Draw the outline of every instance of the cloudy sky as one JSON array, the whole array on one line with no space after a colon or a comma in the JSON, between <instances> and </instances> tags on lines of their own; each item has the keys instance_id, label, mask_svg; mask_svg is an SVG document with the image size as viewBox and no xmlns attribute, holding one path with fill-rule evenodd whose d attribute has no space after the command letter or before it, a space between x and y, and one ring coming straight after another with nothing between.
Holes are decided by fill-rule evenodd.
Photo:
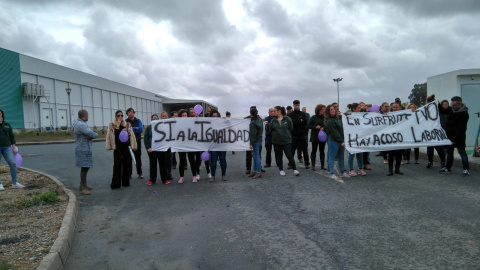
<instances>
[{"instance_id":1,"label":"cloudy sky","mask_svg":"<svg viewBox=\"0 0 480 270\"><path fill-rule=\"evenodd\" d=\"M235 116L247 115L249 105L257 105L261 114L265 114L269 107L277 105L288 106L297 98L312 114L317 103L329 104L337 100L337 87L332 78L344 78L340 85L340 103L343 110L347 103L362 101L377 104L399 97L405 102L414 84L426 82L427 77L459 69L480 68L480 32L479 28L480 0L447 1L443 0L304 0L78 0L74 1L54 0L0 0L0 47L170 97L186 99L203 99L218 106L222 114L228 109Z\"/></svg>"}]
</instances>

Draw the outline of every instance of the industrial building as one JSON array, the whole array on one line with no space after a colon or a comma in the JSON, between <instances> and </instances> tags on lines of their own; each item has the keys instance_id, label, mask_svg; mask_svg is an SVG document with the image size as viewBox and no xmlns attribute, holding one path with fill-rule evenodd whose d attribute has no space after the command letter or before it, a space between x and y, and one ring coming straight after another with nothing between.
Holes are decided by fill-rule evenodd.
<instances>
[{"instance_id":1,"label":"industrial building","mask_svg":"<svg viewBox=\"0 0 480 270\"><path fill-rule=\"evenodd\" d=\"M461 69L438 75L427 78L427 89L428 95L435 94L437 99L440 101L445 99L449 101L454 96L458 96L462 97L463 102L469 109L469 119L467 128L466 145L469 146L475 146L480 127L480 69Z\"/></svg>"},{"instance_id":2,"label":"industrial building","mask_svg":"<svg viewBox=\"0 0 480 270\"><path fill-rule=\"evenodd\" d=\"M76 70L0 48L0 107L5 113L5 121L11 124L17 132L33 130L46 131L68 130L77 118L77 113L81 108L89 111L89 118L88 125L95 130L101 130L114 120L114 113L118 110L124 111L130 107L134 108L137 117L146 125L150 123L150 117L153 113L168 112L183 108L188 109L198 104L202 105L204 109L208 106L216 109L214 105L202 100L194 100L174 99Z\"/></svg>"}]
</instances>

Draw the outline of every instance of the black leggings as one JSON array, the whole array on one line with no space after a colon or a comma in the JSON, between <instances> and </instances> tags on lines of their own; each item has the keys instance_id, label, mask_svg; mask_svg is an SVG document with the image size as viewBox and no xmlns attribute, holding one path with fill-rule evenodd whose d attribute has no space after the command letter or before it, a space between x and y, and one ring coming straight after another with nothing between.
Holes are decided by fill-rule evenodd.
<instances>
[{"instance_id":1,"label":"black leggings","mask_svg":"<svg viewBox=\"0 0 480 270\"><path fill-rule=\"evenodd\" d=\"M189 161L192 174L192 176L196 176L198 167L196 162L195 159L196 152L179 152L180 161L180 165L179 169L180 177L184 177L184 173L185 167L187 163L187 154L188 156L188 161Z\"/></svg>"}]
</instances>

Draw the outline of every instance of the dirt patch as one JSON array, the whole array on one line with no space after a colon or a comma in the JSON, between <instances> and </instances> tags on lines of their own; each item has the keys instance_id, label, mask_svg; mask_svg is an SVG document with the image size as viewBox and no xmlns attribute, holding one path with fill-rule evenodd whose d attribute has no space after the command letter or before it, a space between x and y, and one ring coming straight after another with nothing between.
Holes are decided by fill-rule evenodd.
<instances>
[{"instance_id":1,"label":"dirt patch","mask_svg":"<svg viewBox=\"0 0 480 270\"><path fill-rule=\"evenodd\" d=\"M68 203L68 197L61 188L54 181L49 178L39 174L18 168L18 181L26 187L23 189L11 189L11 179L8 166L0 165L0 178L6 190L0 192L0 267L8 265L15 269L33 269L37 267L45 255L49 253L50 249L57 237ZM56 203L49 203L42 205L32 204L32 200L38 199L40 194L44 194L54 191L60 201Z\"/></svg>"}]
</instances>

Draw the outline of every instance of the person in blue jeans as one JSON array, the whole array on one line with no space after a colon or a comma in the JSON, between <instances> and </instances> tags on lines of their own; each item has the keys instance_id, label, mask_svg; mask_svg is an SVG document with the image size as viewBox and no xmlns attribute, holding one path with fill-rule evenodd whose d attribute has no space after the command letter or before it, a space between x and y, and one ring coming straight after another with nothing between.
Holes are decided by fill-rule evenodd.
<instances>
[{"instance_id":1,"label":"person in blue jeans","mask_svg":"<svg viewBox=\"0 0 480 270\"><path fill-rule=\"evenodd\" d=\"M338 168L340 172L344 178L350 178L349 174L345 172L344 167L344 155L345 145L343 133L343 128L341 119L338 116L336 108L332 105L328 105L326 109L325 122L325 130L328 136L327 142L328 146L328 163L330 175L330 178L337 179L337 177L334 172L334 163L336 156L338 159Z\"/></svg>"},{"instance_id":2,"label":"person in blue jeans","mask_svg":"<svg viewBox=\"0 0 480 270\"><path fill-rule=\"evenodd\" d=\"M251 121L249 126L250 140L250 150L253 150L253 168L252 173L248 176L254 179L262 177L261 170L261 159L260 155L259 150L262 145L263 129L263 123L262 119L258 115L258 110L255 108L250 108L250 116Z\"/></svg>"},{"instance_id":3,"label":"person in blue jeans","mask_svg":"<svg viewBox=\"0 0 480 270\"><path fill-rule=\"evenodd\" d=\"M24 186L17 182L17 168L15 159L14 155L19 151L15 146L16 142L12 126L4 121L5 117L3 110L0 110L0 162L2 155L6 161L9 166L12 180L12 189L24 188ZM0 191L6 190L0 180Z\"/></svg>"},{"instance_id":4,"label":"person in blue jeans","mask_svg":"<svg viewBox=\"0 0 480 270\"><path fill-rule=\"evenodd\" d=\"M216 170L217 166L217 160L220 160L220 165L222 173L222 180L227 182L226 175L227 164L226 159L226 151L212 151L210 152L211 162L210 164L211 168L211 176L213 176L209 179L210 183L215 181ZM213 109L210 114L210 117L216 117L220 118L221 117L219 112L218 111Z\"/></svg>"}]
</instances>

